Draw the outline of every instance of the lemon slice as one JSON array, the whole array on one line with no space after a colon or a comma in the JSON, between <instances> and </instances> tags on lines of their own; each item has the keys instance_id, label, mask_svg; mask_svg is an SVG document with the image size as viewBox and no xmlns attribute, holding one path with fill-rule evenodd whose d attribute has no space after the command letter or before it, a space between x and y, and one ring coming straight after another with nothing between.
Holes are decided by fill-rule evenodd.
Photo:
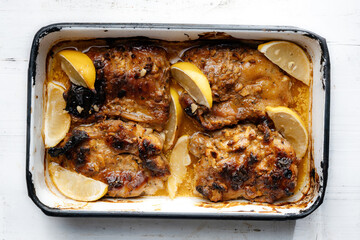
<instances>
[{"instance_id":1,"label":"lemon slice","mask_svg":"<svg viewBox=\"0 0 360 240\"><path fill-rule=\"evenodd\" d=\"M66 103L63 97L64 90L65 89L51 82L47 85L47 100L45 116L44 123L44 127L45 147L53 147L57 145L66 135L70 128L71 118L69 114L65 111Z\"/></svg>"},{"instance_id":2,"label":"lemon slice","mask_svg":"<svg viewBox=\"0 0 360 240\"><path fill-rule=\"evenodd\" d=\"M83 201L94 201L99 199L107 193L108 189L108 185L100 181L95 180L84 176L75 172L70 171L53 162L49 163L49 171L50 177L57 189L64 195L74 200Z\"/></svg>"},{"instance_id":3,"label":"lemon slice","mask_svg":"<svg viewBox=\"0 0 360 240\"><path fill-rule=\"evenodd\" d=\"M185 176L187 171L187 167L191 162L191 160L188 151L189 136L187 135L182 135L178 140L171 154L170 159L170 163L169 163L171 175L168 180L167 185L168 191L170 198L174 199L179 185L181 184Z\"/></svg>"},{"instance_id":4,"label":"lemon slice","mask_svg":"<svg viewBox=\"0 0 360 240\"><path fill-rule=\"evenodd\" d=\"M300 160L305 154L307 149L308 143L308 135L305 124L297 113L290 109L286 107L270 107L266 107L266 112L275 124L275 128L288 140L293 147L296 153L296 155Z\"/></svg>"},{"instance_id":5,"label":"lemon slice","mask_svg":"<svg viewBox=\"0 0 360 240\"><path fill-rule=\"evenodd\" d=\"M179 100L179 96L177 92L174 88L170 87L171 102L170 105L170 117L165 127L165 140L164 149L167 150L171 148L173 146L177 131L181 123L181 122L183 115L183 111L180 104Z\"/></svg>"},{"instance_id":6,"label":"lemon slice","mask_svg":"<svg viewBox=\"0 0 360 240\"><path fill-rule=\"evenodd\" d=\"M207 78L198 67L191 63L187 62L179 62L171 65L171 73L173 77L188 93L198 104L203 105L209 108L213 107L212 106L212 94L209 82Z\"/></svg>"},{"instance_id":7,"label":"lemon slice","mask_svg":"<svg viewBox=\"0 0 360 240\"><path fill-rule=\"evenodd\" d=\"M94 86L96 78L96 73L94 65L91 59L85 54L81 52L73 50L63 50L58 53L61 61L61 67L67 75L72 83L94 90L95 88Z\"/></svg>"},{"instance_id":8,"label":"lemon slice","mask_svg":"<svg viewBox=\"0 0 360 240\"><path fill-rule=\"evenodd\" d=\"M258 50L264 54L268 59L277 65L282 69L295 78L303 82L304 84L309 85L311 77L311 65L309 59L303 49L297 45L293 43L285 41L270 41L272 42L265 43L258 46Z\"/></svg>"}]
</instances>

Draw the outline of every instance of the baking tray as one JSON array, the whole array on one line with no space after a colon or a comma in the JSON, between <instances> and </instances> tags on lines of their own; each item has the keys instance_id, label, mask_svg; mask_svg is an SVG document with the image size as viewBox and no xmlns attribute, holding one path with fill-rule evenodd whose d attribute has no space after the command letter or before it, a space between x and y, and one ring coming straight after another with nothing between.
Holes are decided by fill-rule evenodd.
<instances>
[{"instance_id":1,"label":"baking tray","mask_svg":"<svg viewBox=\"0 0 360 240\"><path fill-rule=\"evenodd\" d=\"M327 182L329 155L330 87L330 60L326 40L318 35L308 31L294 27L280 26L216 25L149 24L125 23L60 23L43 27L36 34L33 41L30 56L28 75L27 115L26 156L26 175L28 194L35 204L47 215L54 216L88 217L92 216L117 217L150 217L173 218L203 218L226 219L295 219L307 216L320 206L323 201ZM294 42L306 49L313 62L313 78L310 108L311 113L310 126L311 137L309 153L314 162L308 168L308 180L297 194L293 198L274 204L253 203L243 200L236 200L219 203L212 203L200 198L184 197L179 197L173 200L167 197L151 196L128 199L116 199L106 198L96 202L87 203L74 201L63 197L49 181L44 158L45 149L41 134L43 107L43 87L46 76L46 57L52 46L61 41L107 38L137 37L141 36L156 39L175 41L182 41L198 39L203 33L223 33L242 40L286 40Z\"/></svg>"}]
</instances>

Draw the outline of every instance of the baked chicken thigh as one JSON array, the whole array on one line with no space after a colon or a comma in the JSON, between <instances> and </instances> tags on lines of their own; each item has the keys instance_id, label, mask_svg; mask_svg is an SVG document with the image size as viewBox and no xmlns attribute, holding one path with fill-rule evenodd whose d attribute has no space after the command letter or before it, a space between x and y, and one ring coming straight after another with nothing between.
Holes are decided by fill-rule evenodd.
<instances>
[{"instance_id":1,"label":"baked chicken thigh","mask_svg":"<svg viewBox=\"0 0 360 240\"><path fill-rule=\"evenodd\" d=\"M223 44L221 45L208 45L195 47L185 52L182 58L183 61L195 64L207 77L210 84L213 98L213 105L210 110L205 107L197 104L187 93L183 93L180 98L181 104L187 114L197 120L207 130L216 130L228 126L237 124L240 120L248 120L253 121L266 114L264 112L266 106L289 106L292 102L292 96L290 91L291 85L291 79L274 64L267 59L263 54L256 50L237 44Z\"/></svg>"},{"instance_id":2,"label":"baked chicken thigh","mask_svg":"<svg viewBox=\"0 0 360 240\"><path fill-rule=\"evenodd\" d=\"M189 151L199 160L195 166L195 177L196 191L202 195L203 197L215 202L239 198L241 197L253 201L271 203L278 199L292 195L297 183L298 160L292 147L278 132L270 129L265 123L257 125L252 124L238 125L233 128L226 128L208 134L198 132L191 137L189 147Z\"/></svg>"},{"instance_id":3,"label":"baked chicken thigh","mask_svg":"<svg viewBox=\"0 0 360 240\"><path fill-rule=\"evenodd\" d=\"M166 158L162 155L163 141L162 137L151 129L145 128L134 122L124 122L120 120L109 120L88 126L83 126L75 127L58 147L50 148L48 151L52 157L57 157L60 155L65 155L60 163L64 167L109 184L109 190L107 195L113 197L132 197L144 194L150 195L155 193L159 189L163 188L163 183L167 178L170 173L168 164Z\"/></svg>"}]
</instances>

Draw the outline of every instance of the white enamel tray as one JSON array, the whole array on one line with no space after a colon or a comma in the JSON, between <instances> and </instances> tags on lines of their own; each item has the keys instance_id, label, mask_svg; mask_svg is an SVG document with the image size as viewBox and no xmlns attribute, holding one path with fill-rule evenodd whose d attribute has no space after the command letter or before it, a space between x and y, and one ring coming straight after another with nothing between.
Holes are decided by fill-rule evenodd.
<instances>
[{"instance_id":1,"label":"white enamel tray","mask_svg":"<svg viewBox=\"0 0 360 240\"><path fill-rule=\"evenodd\" d=\"M221 25L180 25L158 24L118 24L65 23L46 26L38 31L35 35L31 51L28 75L28 91L26 176L29 196L33 201L45 214L55 216L81 216L156 217L187 218L250 219L294 219L304 217L314 211L323 202L327 179L329 144L330 74L330 61L325 39L308 31L292 27ZM43 115L43 86L46 76L46 58L49 51L56 43L67 40L79 40L101 38L118 38L143 36L155 39L174 41L182 41L198 39L199 35L207 32L222 32L239 39L246 40L286 40L294 42L306 49L312 60L313 66L313 84L311 92L311 105L312 117L310 122L311 140L310 146L313 163L308 166L306 180L297 193L289 199L273 204L254 203L242 200L227 201L222 203L212 203L200 198L190 197L180 197L173 200L167 197L153 197L149 196L130 199L103 199L99 201L90 203L74 201L66 198L59 193L49 180L44 159L45 150L41 132Z\"/></svg>"}]
</instances>

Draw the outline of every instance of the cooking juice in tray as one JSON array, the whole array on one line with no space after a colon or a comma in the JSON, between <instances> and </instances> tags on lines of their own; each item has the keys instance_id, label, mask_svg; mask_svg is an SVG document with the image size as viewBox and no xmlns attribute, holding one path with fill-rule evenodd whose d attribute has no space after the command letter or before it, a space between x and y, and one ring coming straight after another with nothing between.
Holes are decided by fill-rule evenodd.
<instances>
[{"instance_id":1,"label":"cooking juice in tray","mask_svg":"<svg viewBox=\"0 0 360 240\"><path fill-rule=\"evenodd\" d=\"M49 101L49 84L56 84L55 90L63 91L61 100L65 107L60 114L70 116L66 135L60 138L56 144L48 147L45 161L52 162L69 171L106 184L105 196L125 198L146 195L177 196L202 197L214 202L237 199L271 203L291 196L302 188L310 173L310 152L308 140L310 135L310 87L276 65L257 49L259 42L230 39L215 40L205 39L193 41L172 42L136 38L132 39L107 39L61 42L54 46L48 56L45 101L44 112L48 111L49 105L60 103ZM185 135L188 151L177 156L171 156L179 138ZM85 67L79 52L83 53L92 61L95 77L93 82L84 75L93 73ZM308 138L301 142L294 140L290 127L299 139ZM293 125L289 126L280 123L283 117ZM294 69L295 62L289 61L288 65ZM48 132L44 130L45 140ZM280 45L277 55L282 50ZM308 80L311 84L311 73ZM59 129L64 128L60 123Z\"/></svg>"}]
</instances>

